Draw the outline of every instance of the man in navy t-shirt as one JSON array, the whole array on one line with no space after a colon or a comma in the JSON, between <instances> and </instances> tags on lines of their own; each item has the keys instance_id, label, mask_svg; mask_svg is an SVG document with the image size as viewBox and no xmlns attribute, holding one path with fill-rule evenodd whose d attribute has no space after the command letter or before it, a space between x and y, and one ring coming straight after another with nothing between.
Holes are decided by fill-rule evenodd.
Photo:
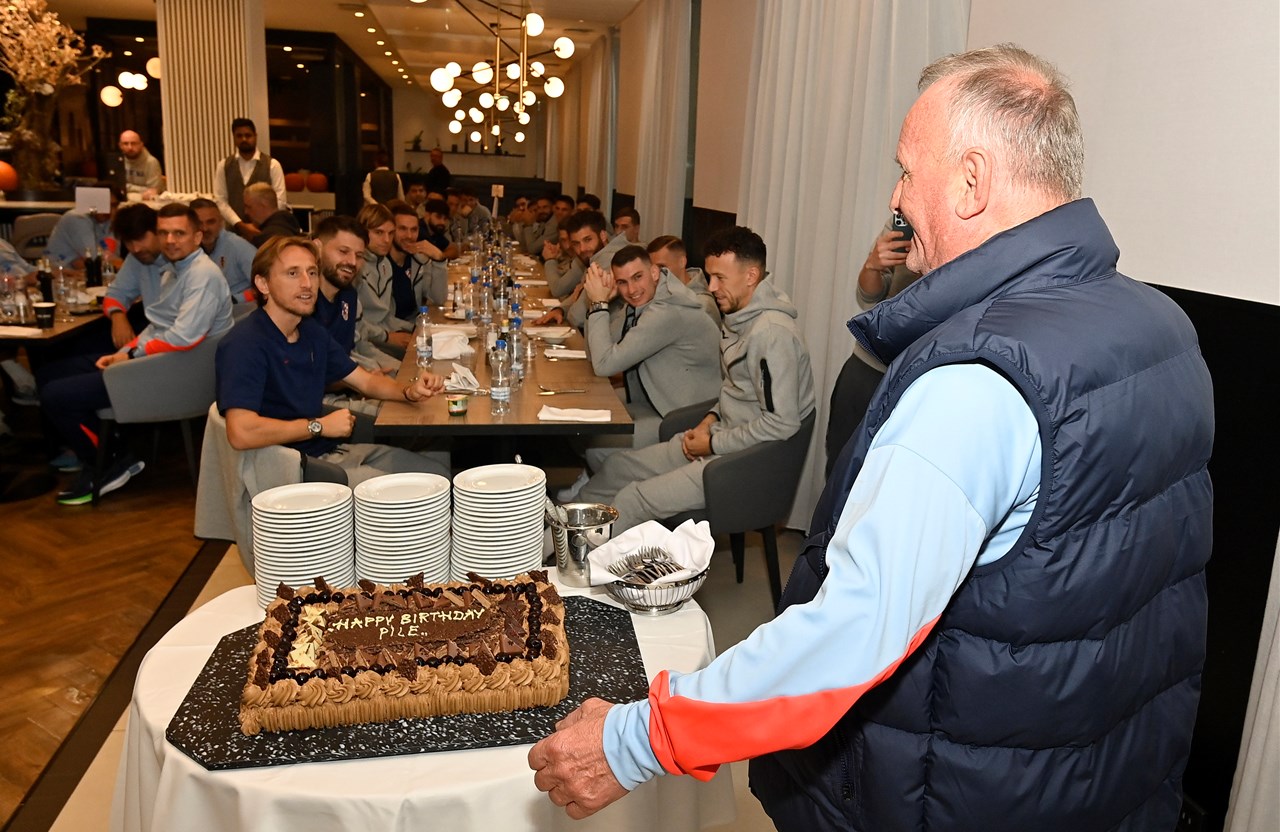
<instances>
[{"instance_id":1,"label":"man in navy t-shirt","mask_svg":"<svg viewBox=\"0 0 1280 832\"><path fill-rule=\"evenodd\" d=\"M220 342L217 354L218 407L225 414L229 444L241 450L282 444L343 467L352 486L379 474L412 471L450 474L447 454L425 455L390 446L344 443L356 420L350 410L339 409L323 415L323 395L327 386L341 381L369 398L418 402L443 391L443 378L424 370L408 385L360 368L317 320L312 318L321 283L315 248L303 238L276 238L261 248L254 260L254 282L261 308L241 320Z\"/></svg>"}]
</instances>

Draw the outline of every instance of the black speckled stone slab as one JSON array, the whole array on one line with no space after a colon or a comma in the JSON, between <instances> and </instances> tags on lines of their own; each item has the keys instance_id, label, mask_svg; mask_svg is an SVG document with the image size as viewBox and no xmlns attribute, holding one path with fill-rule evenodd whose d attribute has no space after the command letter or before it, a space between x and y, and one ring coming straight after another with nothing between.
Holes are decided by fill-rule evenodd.
<instances>
[{"instance_id":1,"label":"black speckled stone slab","mask_svg":"<svg viewBox=\"0 0 1280 832\"><path fill-rule=\"evenodd\" d=\"M165 736L170 742L207 769L216 770L375 757L533 743L553 732L555 723L591 696L622 703L646 697L648 685L630 613L585 597L566 596L566 632L570 645L570 691L558 706L531 708L513 712L455 715L381 723L244 736L238 723L238 707L258 626L245 627L222 638L169 725Z\"/></svg>"}]
</instances>

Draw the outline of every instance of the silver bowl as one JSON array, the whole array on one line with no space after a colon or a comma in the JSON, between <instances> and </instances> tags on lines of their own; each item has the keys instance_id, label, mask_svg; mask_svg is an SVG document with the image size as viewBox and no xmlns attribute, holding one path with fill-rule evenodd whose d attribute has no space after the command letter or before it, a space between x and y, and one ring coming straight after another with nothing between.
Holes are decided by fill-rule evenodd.
<instances>
[{"instance_id":1,"label":"silver bowl","mask_svg":"<svg viewBox=\"0 0 1280 832\"><path fill-rule=\"evenodd\" d=\"M659 616L676 612L702 587L710 567L695 575L671 583L638 584L621 580L616 580L605 585L607 593L631 612L642 615ZM610 564L609 570L619 576L634 568L636 555L628 555Z\"/></svg>"}]
</instances>

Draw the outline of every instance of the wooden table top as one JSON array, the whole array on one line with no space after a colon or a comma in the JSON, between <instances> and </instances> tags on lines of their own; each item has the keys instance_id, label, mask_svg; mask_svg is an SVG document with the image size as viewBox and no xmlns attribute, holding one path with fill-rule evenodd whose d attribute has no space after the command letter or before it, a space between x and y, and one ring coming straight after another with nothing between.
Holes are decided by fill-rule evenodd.
<instances>
[{"instance_id":1,"label":"wooden table top","mask_svg":"<svg viewBox=\"0 0 1280 832\"><path fill-rule=\"evenodd\" d=\"M48 342L58 340L83 328L102 318L100 309L95 308L91 313L73 315L71 321L65 322L56 319L52 328L39 330L39 334L14 334L7 332L0 328L0 341L7 341ZM0 327L7 326L29 327L33 330L37 329L35 322L21 324L11 321L0 320Z\"/></svg>"},{"instance_id":2,"label":"wooden table top","mask_svg":"<svg viewBox=\"0 0 1280 832\"><path fill-rule=\"evenodd\" d=\"M510 413L497 416L490 414L491 404L488 396L471 396L467 414L450 416L444 394L416 403L389 401L383 403L375 422L376 432L386 435L560 435L629 434L634 430L632 420L614 390L609 379L597 377L587 359L553 360L556 350L549 350L539 341L536 359L526 372L522 387L512 391ZM609 422L562 422L540 421L536 415L545 404L553 407L608 410L612 416ZM481 351L480 341L477 337L470 342L478 354L456 361L472 370L482 387L489 387L490 373ZM412 349L406 354L397 378L407 384L417 372L416 357ZM430 370L446 377L452 372L452 360L435 360ZM587 391L579 394L540 395L539 384L554 389L581 389ZM571 349L585 350L584 338L575 331L564 346ZM528 287L527 296L533 299L547 296L546 287ZM433 318L444 324L459 322L445 320L438 309L433 309ZM458 270L450 269L451 280Z\"/></svg>"}]
</instances>

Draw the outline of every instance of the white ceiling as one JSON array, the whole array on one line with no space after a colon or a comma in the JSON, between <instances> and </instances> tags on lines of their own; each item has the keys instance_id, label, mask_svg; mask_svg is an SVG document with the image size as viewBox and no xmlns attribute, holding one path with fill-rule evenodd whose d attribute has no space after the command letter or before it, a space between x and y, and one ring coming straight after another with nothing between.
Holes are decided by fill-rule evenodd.
<instances>
[{"instance_id":1,"label":"white ceiling","mask_svg":"<svg viewBox=\"0 0 1280 832\"><path fill-rule=\"evenodd\" d=\"M263 0L266 28L334 32L389 83L407 85L390 61L399 60L413 84L427 86L430 71L453 59L467 68L479 60L493 59L494 40L487 26L498 15L491 5L480 0L429 0L420 4L407 0L372 0L344 2L337 0ZM550 74L563 74L567 66L581 59L589 44L627 16L640 0L509 0L501 5L511 12L536 11L544 17L547 26L543 34L529 43L529 54L548 50L556 36L569 35L578 47L573 57L563 62L551 55L541 57ZM87 16L155 20L155 0L112 0L108 11L100 0L49 0L48 6L72 27L83 28ZM463 3L484 21L484 26L464 10ZM517 44L518 32L505 33L513 46ZM516 18L504 14L504 26L517 23ZM356 11L365 13L363 18L355 18Z\"/></svg>"}]
</instances>

